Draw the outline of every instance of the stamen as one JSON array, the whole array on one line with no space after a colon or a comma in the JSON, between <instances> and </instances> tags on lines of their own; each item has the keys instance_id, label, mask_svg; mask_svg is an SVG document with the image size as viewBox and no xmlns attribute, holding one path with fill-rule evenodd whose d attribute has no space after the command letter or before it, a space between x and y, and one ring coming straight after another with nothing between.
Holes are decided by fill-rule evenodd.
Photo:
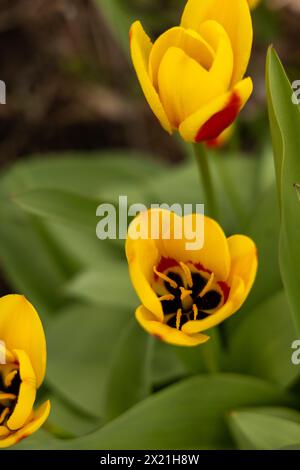
<instances>
[{"instance_id":1,"label":"stamen","mask_svg":"<svg viewBox=\"0 0 300 470\"><path fill-rule=\"evenodd\" d=\"M199 297L201 297L202 298L207 292L211 290L212 285L214 281L214 273L211 273L210 277L207 283L201 292L200 291Z\"/></svg>"},{"instance_id":2,"label":"stamen","mask_svg":"<svg viewBox=\"0 0 300 470\"><path fill-rule=\"evenodd\" d=\"M159 298L160 301L171 301L175 299L175 296L171 294L166 294L168 295L164 295L160 297Z\"/></svg>"},{"instance_id":3,"label":"stamen","mask_svg":"<svg viewBox=\"0 0 300 470\"><path fill-rule=\"evenodd\" d=\"M185 275L188 287L192 288L193 286L193 281L190 268L184 263L182 262L180 262L180 265Z\"/></svg>"},{"instance_id":4,"label":"stamen","mask_svg":"<svg viewBox=\"0 0 300 470\"><path fill-rule=\"evenodd\" d=\"M6 388L10 387L14 378L18 372L17 370L14 370L12 371L5 376L4 380L4 384Z\"/></svg>"},{"instance_id":5,"label":"stamen","mask_svg":"<svg viewBox=\"0 0 300 470\"><path fill-rule=\"evenodd\" d=\"M5 419L8 415L10 411L10 408L9 407L5 407L0 416L0 426L4 421Z\"/></svg>"},{"instance_id":6,"label":"stamen","mask_svg":"<svg viewBox=\"0 0 300 470\"><path fill-rule=\"evenodd\" d=\"M194 320L197 320L198 312L199 314L198 309L198 308L195 303L194 305L193 303L193 310L194 316Z\"/></svg>"},{"instance_id":7,"label":"stamen","mask_svg":"<svg viewBox=\"0 0 300 470\"><path fill-rule=\"evenodd\" d=\"M179 330L180 328L180 324L182 316L182 310L180 309L178 309L176 317L176 329Z\"/></svg>"},{"instance_id":8,"label":"stamen","mask_svg":"<svg viewBox=\"0 0 300 470\"><path fill-rule=\"evenodd\" d=\"M175 290L178 286L177 283L170 278L166 275L157 271L157 269L155 265L153 268L154 273L160 278L166 282L170 284L170 286L174 288Z\"/></svg>"},{"instance_id":9,"label":"stamen","mask_svg":"<svg viewBox=\"0 0 300 470\"><path fill-rule=\"evenodd\" d=\"M181 294L180 298L182 301L187 297L193 293L193 291L191 290L187 290L183 287L180 287Z\"/></svg>"}]
</instances>

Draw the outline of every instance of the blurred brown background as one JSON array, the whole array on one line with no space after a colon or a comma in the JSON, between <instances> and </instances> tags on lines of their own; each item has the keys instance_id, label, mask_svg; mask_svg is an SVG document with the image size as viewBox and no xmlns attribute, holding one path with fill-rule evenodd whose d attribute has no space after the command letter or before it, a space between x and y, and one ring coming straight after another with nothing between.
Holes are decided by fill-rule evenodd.
<instances>
[{"instance_id":1,"label":"blurred brown background","mask_svg":"<svg viewBox=\"0 0 300 470\"><path fill-rule=\"evenodd\" d=\"M182 158L182 149L180 143L163 132L143 99L130 62L125 33L131 21L141 17L147 31L153 38L167 27L177 23L185 0L0 0L0 79L5 81L7 86L7 105L0 105L0 164L5 166L20 158L37 153L74 149L81 150L116 148L143 149L174 163ZM256 122L262 122L265 115L264 94L264 65L267 46L271 43L275 45L292 78L300 78L300 55L299 51L300 35L300 0L266 0L254 13L255 33L255 44L250 70L255 82L255 93L248 107L247 117L242 115L240 130L246 148L261 145L267 132L266 123L258 134Z\"/></svg>"}]
</instances>

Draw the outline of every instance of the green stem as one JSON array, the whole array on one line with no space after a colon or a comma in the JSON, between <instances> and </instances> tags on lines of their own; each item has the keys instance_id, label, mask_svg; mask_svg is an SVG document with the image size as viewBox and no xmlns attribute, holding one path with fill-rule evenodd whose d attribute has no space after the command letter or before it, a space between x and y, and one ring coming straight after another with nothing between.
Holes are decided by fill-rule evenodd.
<instances>
[{"instance_id":1,"label":"green stem","mask_svg":"<svg viewBox=\"0 0 300 470\"><path fill-rule=\"evenodd\" d=\"M210 165L209 158L204 144L194 144L194 151L198 167L200 179L203 185L204 190L206 211L211 217L216 218L218 217L217 208L217 204L214 191L212 175Z\"/></svg>"}]
</instances>

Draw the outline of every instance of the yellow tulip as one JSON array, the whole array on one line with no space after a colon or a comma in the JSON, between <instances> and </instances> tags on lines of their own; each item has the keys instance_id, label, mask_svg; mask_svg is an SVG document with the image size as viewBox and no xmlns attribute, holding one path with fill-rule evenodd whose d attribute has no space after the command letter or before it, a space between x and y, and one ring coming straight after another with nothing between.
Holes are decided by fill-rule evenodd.
<instances>
[{"instance_id":1,"label":"yellow tulip","mask_svg":"<svg viewBox=\"0 0 300 470\"><path fill-rule=\"evenodd\" d=\"M138 20L133 24L130 31L130 45L133 64L145 96L152 110L165 130L171 133L177 129L186 142L199 142L216 139L225 129L231 125L251 95L253 86L251 78L243 78L247 68L251 51L253 34L251 16L247 0L188 0L181 21L181 25L167 30L153 44Z\"/></svg>"},{"instance_id":2,"label":"yellow tulip","mask_svg":"<svg viewBox=\"0 0 300 470\"><path fill-rule=\"evenodd\" d=\"M46 365L46 343L42 324L34 307L22 295L8 295L0 298L0 358L3 358L0 362L0 448L8 447L27 437L39 429L48 417L50 410L50 404L48 400L36 410L32 410L35 402L37 389L41 386L45 375Z\"/></svg>"},{"instance_id":3,"label":"yellow tulip","mask_svg":"<svg viewBox=\"0 0 300 470\"><path fill-rule=\"evenodd\" d=\"M192 214L183 218L166 210L153 209L137 216L130 226L126 243L126 252L131 280L141 303L136 312L137 321L150 334L170 344L186 346L195 346L205 342L210 338L202 333L219 324L236 312L245 301L254 282L257 270L257 251L254 242L246 236L236 235L227 238L218 223L212 219L198 214ZM204 243L201 249L194 250L186 249L191 238L189 233L179 238L175 228L184 226L195 226L204 221ZM139 238L132 235L132 229L144 236ZM152 232L157 235L151 238Z\"/></svg>"}]
</instances>

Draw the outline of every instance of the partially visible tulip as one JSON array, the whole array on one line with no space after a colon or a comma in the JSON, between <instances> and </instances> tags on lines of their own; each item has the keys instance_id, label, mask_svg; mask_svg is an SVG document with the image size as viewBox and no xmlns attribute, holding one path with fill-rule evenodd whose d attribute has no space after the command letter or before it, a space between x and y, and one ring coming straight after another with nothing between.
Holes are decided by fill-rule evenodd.
<instances>
[{"instance_id":1,"label":"partially visible tulip","mask_svg":"<svg viewBox=\"0 0 300 470\"><path fill-rule=\"evenodd\" d=\"M34 307L22 295L8 295L0 298L0 350L2 360L0 362L0 448L8 447L17 443L39 429L48 417L50 410L50 402L46 401L35 410L33 408L35 402L37 390L41 385L45 376L46 364L46 343L42 324Z\"/></svg>"},{"instance_id":2,"label":"partially visible tulip","mask_svg":"<svg viewBox=\"0 0 300 470\"><path fill-rule=\"evenodd\" d=\"M186 142L199 142L213 140L232 124L252 93L253 86L251 78L243 78L247 68L251 51L253 34L251 16L247 0L188 0L179 26L167 30L152 44L139 21L133 24L130 31L130 45L133 64L145 96L152 110L166 131L170 133L177 130Z\"/></svg>"}]
</instances>

